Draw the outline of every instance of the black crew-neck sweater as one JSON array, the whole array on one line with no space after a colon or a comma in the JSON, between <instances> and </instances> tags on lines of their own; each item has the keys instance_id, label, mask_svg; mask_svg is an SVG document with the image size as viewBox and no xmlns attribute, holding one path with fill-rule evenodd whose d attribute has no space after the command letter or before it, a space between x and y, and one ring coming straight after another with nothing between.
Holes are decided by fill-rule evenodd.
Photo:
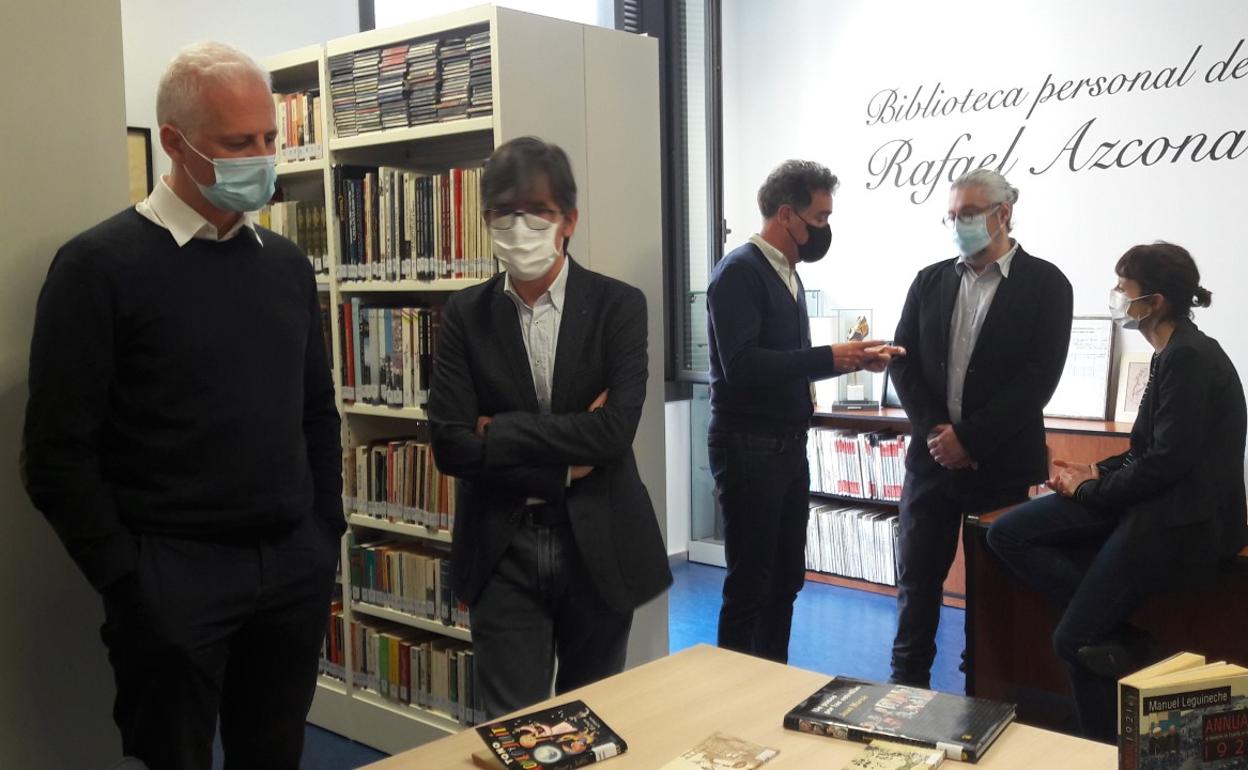
<instances>
[{"instance_id":1,"label":"black crew-neck sweater","mask_svg":"<svg viewBox=\"0 0 1248 770\"><path fill-rule=\"evenodd\" d=\"M324 350L315 281L309 262L293 242L259 227L263 247L247 230L226 241L193 240L179 248L168 231L129 208L74 238L57 251L38 301L32 345L24 442L26 487L91 583L101 590L134 568L137 534L245 542L278 533L315 514L335 533L342 529L339 419L334 405L332 380Z\"/></svg>"}]
</instances>

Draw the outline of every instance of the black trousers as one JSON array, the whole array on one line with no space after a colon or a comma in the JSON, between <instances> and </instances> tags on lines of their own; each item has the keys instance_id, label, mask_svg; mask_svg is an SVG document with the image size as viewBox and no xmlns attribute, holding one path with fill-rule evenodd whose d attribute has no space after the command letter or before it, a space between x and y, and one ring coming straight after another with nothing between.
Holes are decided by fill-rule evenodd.
<instances>
[{"instance_id":1,"label":"black trousers","mask_svg":"<svg viewBox=\"0 0 1248 770\"><path fill-rule=\"evenodd\" d=\"M900 501L898 545L898 626L892 652L890 681L925 688L930 685L930 672L937 650L935 642L943 599L943 585L955 558L964 515L986 512L1027 499L1027 486L995 490L961 491L955 488L953 472L941 471L921 475L907 472Z\"/></svg>"},{"instance_id":2,"label":"black trousers","mask_svg":"<svg viewBox=\"0 0 1248 770\"><path fill-rule=\"evenodd\" d=\"M553 678L556 693L566 692L623 671L633 612L610 607L598 593L580 555L568 523L546 526L529 523L521 526L470 610L478 689L482 708L490 720L549 697Z\"/></svg>"},{"instance_id":3,"label":"black trousers","mask_svg":"<svg viewBox=\"0 0 1248 770\"><path fill-rule=\"evenodd\" d=\"M331 529L310 517L292 531L245 545L140 535L138 570L105 595L105 620L101 632L114 673L117 691L114 712L125 754L140 759L152 770L208 770L212 763L212 745L219 718L226 768L299 768L306 717L314 694L319 654L326 628L339 542Z\"/></svg>"},{"instance_id":4,"label":"black trousers","mask_svg":"<svg viewBox=\"0 0 1248 770\"><path fill-rule=\"evenodd\" d=\"M784 663L787 663L793 604L805 581L805 550L809 503L809 479L805 431L782 436L772 436L741 433L713 433L708 436L709 460L724 518L724 549L728 570L722 590L723 600L719 617L718 646Z\"/></svg>"}]
</instances>

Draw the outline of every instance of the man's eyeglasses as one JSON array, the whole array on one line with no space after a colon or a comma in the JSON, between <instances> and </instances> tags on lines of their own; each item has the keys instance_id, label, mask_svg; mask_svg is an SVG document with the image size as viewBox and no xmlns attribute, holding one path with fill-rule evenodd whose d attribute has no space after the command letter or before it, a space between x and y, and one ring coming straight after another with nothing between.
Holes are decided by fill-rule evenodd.
<instances>
[{"instance_id":1,"label":"man's eyeglasses","mask_svg":"<svg viewBox=\"0 0 1248 770\"><path fill-rule=\"evenodd\" d=\"M558 212L544 207L528 211L505 208L486 209L484 213L487 224L494 230L509 230L513 228L517 219L522 218L529 229L534 230L545 230L551 227L558 216Z\"/></svg>"},{"instance_id":2,"label":"man's eyeglasses","mask_svg":"<svg viewBox=\"0 0 1248 770\"><path fill-rule=\"evenodd\" d=\"M964 225L970 224L976 217L987 214L1002 205L998 203L983 209L967 211L953 215L948 214L941 220L943 225L947 227L951 225L954 221Z\"/></svg>"}]
</instances>

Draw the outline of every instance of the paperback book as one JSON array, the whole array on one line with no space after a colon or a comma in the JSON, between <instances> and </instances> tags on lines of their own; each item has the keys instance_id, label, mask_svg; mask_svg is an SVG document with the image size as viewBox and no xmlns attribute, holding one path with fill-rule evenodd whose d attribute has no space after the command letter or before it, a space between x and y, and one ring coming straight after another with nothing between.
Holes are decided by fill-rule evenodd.
<instances>
[{"instance_id":1,"label":"paperback book","mask_svg":"<svg viewBox=\"0 0 1248 770\"><path fill-rule=\"evenodd\" d=\"M660 770L720 770L724 768L732 768L736 770L754 770L777 755L778 750L748 741L737 737L716 732L675 759L665 764Z\"/></svg>"},{"instance_id":2,"label":"paperback book","mask_svg":"<svg viewBox=\"0 0 1248 770\"><path fill-rule=\"evenodd\" d=\"M1205 770L1248 770L1248 668L1224 662L1207 663L1202 655L1184 652L1123 678L1119 683L1119 767L1123 770L1168 770L1172 768L1201 768Z\"/></svg>"},{"instance_id":3,"label":"paperback book","mask_svg":"<svg viewBox=\"0 0 1248 770\"><path fill-rule=\"evenodd\" d=\"M575 701L482 726L475 729L503 768L547 768L551 770L570 770L617 756L627 750L627 743L581 700Z\"/></svg>"}]
</instances>

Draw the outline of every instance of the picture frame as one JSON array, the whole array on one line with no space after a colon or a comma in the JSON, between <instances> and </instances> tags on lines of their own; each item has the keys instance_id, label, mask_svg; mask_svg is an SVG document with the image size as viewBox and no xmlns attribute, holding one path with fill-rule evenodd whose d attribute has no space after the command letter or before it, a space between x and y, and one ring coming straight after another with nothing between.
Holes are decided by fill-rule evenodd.
<instances>
[{"instance_id":1,"label":"picture frame","mask_svg":"<svg viewBox=\"0 0 1248 770\"><path fill-rule=\"evenodd\" d=\"M1139 406L1149 381L1149 372L1153 354L1149 352L1124 352L1120 358L1117 375L1118 379L1117 396L1114 420L1121 422L1134 422L1138 413Z\"/></svg>"},{"instance_id":2,"label":"picture frame","mask_svg":"<svg viewBox=\"0 0 1248 770\"><path fill-rule=\"evenodd\" d=\"M128 188L130 203L135 204L145 199L154 189L151 130L143 127L127 127Z\"/></svg>"},{"instance_id":3,"label":"picture frame","mask_svg":"<svg viewBox=\"0 0 1248 770\"><path fill-rule=\"evenodd\" d=\"M1044 411L1044 416L1105 421L1110 408L1110 378L1113 362L1115 329L1113 320L1109 316L1093 315L1075 315L1072 320L1069 347L1060 382Z\"/></svg>"}]
</instances>

